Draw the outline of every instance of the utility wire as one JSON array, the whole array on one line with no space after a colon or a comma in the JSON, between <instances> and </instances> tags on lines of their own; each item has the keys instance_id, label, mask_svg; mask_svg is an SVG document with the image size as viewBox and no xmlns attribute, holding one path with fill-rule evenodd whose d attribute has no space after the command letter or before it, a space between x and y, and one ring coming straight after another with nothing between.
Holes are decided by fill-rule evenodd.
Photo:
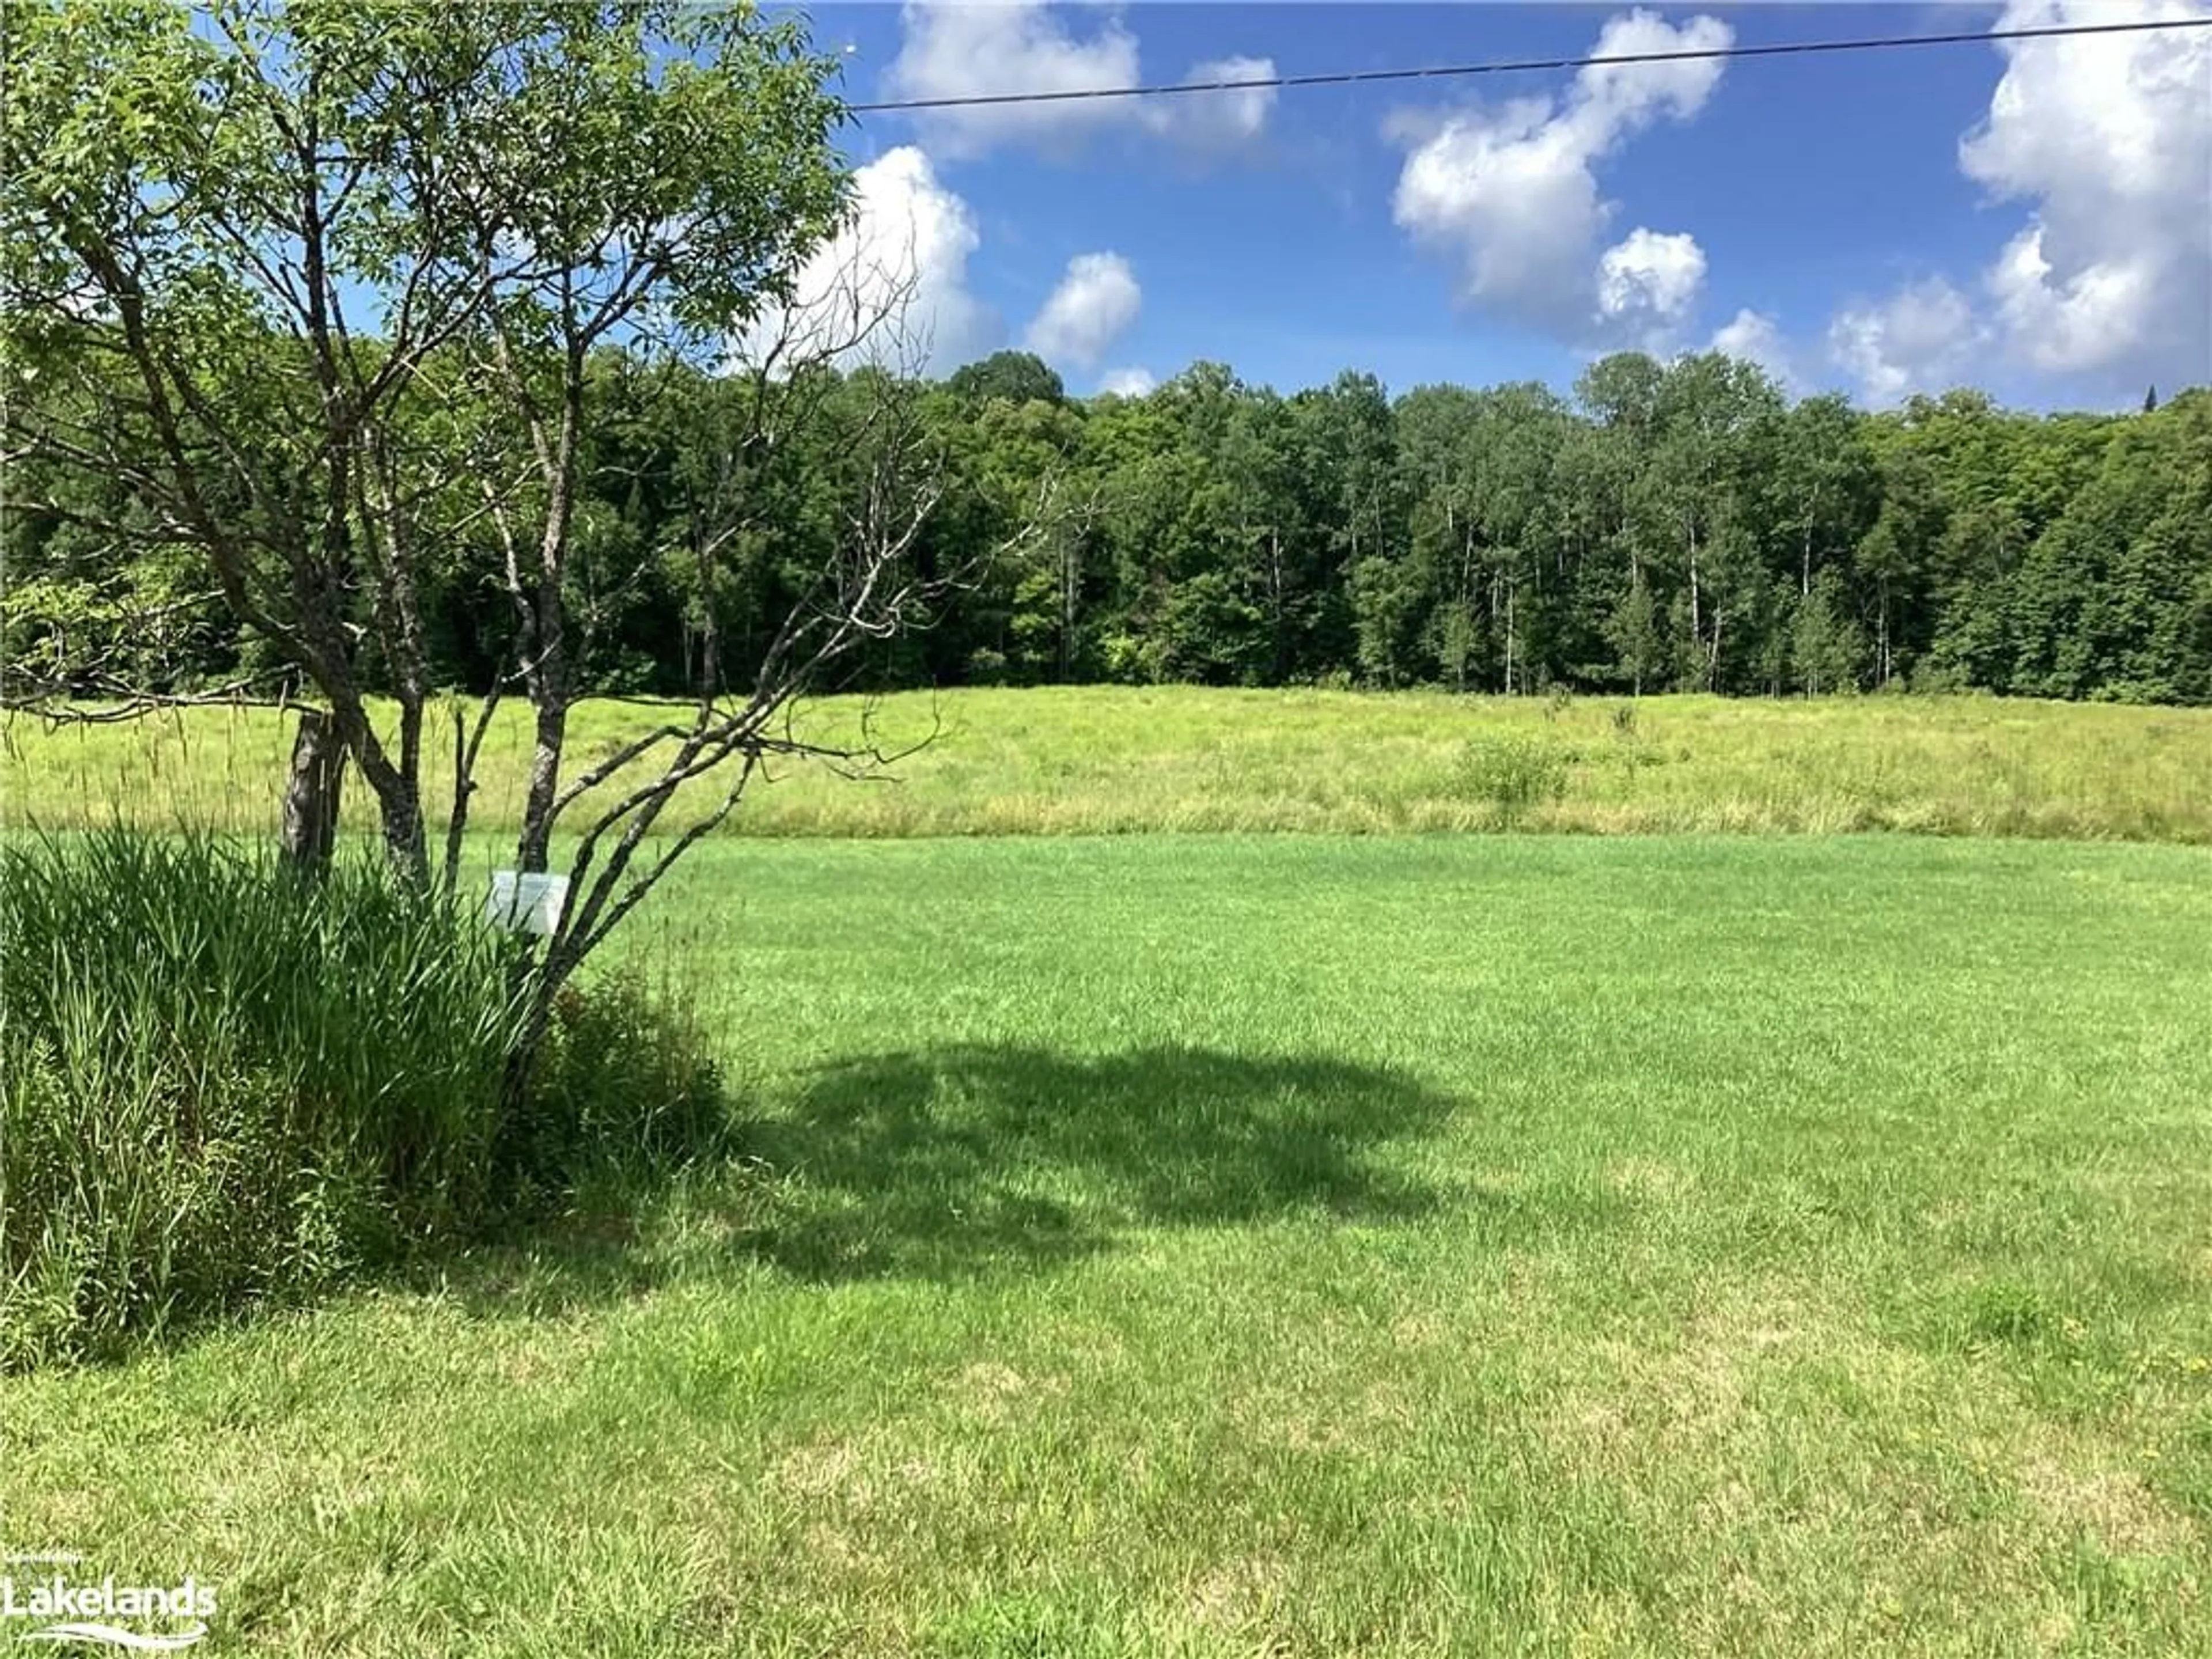
<instances>
[{"instance_id":1,"label":"utility wire","mask_svg":"<svg viewBox=\"0 0 2212 1659\"><path fill-rule=\"evenodd\" d=\"M1104 88L1004 93L881 101L848 105L850 113L865 114L969 107L1453 78L1591 67L1821 54L1948 45L2115 34L2212 26L2212 16L2103 23L2058 25L1974 32L1852 39L1493 62L1419 68L1348 71Z\"/></svg>"}]
</instances>

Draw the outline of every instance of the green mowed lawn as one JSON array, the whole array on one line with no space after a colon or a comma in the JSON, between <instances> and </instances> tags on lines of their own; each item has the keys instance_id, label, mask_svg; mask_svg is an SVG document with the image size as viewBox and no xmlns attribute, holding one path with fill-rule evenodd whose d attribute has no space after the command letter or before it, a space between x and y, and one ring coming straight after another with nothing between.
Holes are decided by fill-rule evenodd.
<instances>
[{"instance_id":1,"label":"green mowed lawn","mask_svg":"<svg viewBox=\"0 0 2212 1659\"><path fill-rule=\"evenodd\" d=\"M0 1383L0 1542L83 1552L88 1568L219 1588L207 1653L1039 1656L2212 1652L2212 860L2195 848L1877 839L1143 838L711 843L639 923L633 953L696 979L726 1041L756 1163L701 1172L627 1212L601 1205L562 1232L111 1367Z\"/></svg>"}]
</instances>

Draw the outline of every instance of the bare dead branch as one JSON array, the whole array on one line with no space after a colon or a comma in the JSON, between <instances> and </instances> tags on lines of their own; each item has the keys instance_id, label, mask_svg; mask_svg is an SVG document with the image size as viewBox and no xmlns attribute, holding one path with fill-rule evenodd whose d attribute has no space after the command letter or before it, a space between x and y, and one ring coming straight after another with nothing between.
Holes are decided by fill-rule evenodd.
<instances>
[{"instance_id":1,"label":"bare dead branch","mask_svg":"<svg viewBox=\"0 0 2212 1659\"><path fill-rule=\"evenodd\" d=\"M257 689L269 684L275 673L240 678L222 686L197 692L167 693L147 690L112 679L96 679L66 701L50 697L9 696L0 702L9 713L28 715L53 728L128 723L162 712L205 707L285 708L298 706L296 698L261 694ZM86 697L108 700L91 702L77 700Z\"/></svg>"}]
</instances>

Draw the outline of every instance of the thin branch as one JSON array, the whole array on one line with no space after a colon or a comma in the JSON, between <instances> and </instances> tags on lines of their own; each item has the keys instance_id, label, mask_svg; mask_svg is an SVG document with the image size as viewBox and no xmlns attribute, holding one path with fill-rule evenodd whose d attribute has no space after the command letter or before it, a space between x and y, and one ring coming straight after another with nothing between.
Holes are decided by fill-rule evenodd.
<instances>
[{"instance_id":1,"label":"thin branch","mask_svg":"<svg viewBox=\"0 0 2212 1659\"><path fill-rule=\"evenodd\" d=\"M123 724L168 710L204 707L287 708L300 706L296 696L255 695L252 690L288 671L273 671L240 678L217 689L191 693L161 693L137 689L118 680L94 681L72 696L106 695L117 700L95 706L43 697L0 696L0 708L35 717L51 727Z\"/></svg>"}]
</instances>

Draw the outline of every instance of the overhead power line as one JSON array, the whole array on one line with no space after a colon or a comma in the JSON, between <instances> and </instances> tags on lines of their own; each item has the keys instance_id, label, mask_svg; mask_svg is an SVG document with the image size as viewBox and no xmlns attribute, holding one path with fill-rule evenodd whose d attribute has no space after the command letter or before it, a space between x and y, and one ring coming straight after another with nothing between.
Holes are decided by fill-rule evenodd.
<instances>
[{"instance_id":1,"label":"overhead power line","mask_svg":"<svg viewBox=\"0 0 2212 1659\"><path fill-rule=\"evenodd\" d=\"M969 107L1457 78L1592 67L1811 55L1951 45L2116 34L2212 26L2212 16L2102 23L2058 25L1971 32L1808 41L1493 62L1401 69L1360 70L1102 88L1018 92L878 101L848 106L854 115Z\"/></svg>"}]
</instances>

